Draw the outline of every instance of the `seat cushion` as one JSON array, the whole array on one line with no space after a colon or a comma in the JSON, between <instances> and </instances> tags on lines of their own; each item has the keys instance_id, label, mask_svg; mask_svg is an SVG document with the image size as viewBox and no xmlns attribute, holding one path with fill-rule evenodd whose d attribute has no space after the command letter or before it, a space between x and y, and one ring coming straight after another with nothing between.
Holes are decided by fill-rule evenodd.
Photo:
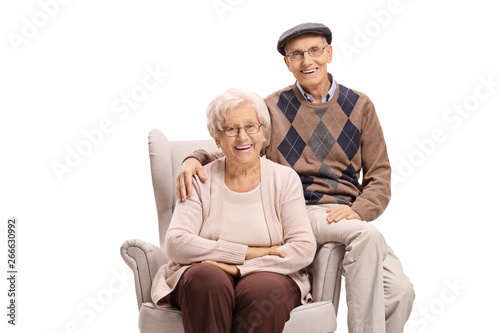
<instances>
[{"instance_id":1,"label":"seat cushion","mask_svg":"<svg viewBox=\"0 0 500 333\"><path fill-rule=\"evenodd\" d=\"M322 302L315 302L299 306L292 310L290 318L285 325L284 333L319 333L334 332L336 328L336 317L333 305L329 300ZM139 321L139 328L142 333L168 333L173 332L177 333L184 332L183 328L181 311L173 307L157 307L152 303L143 303L140 310Z\"/></svg>"},{"instance_id":2,"label":"seat cushion","mask_svg":"<svg viewBox=\"0 0 500 333\"><path fill-rule=\"evenodd\" d=\"M182 321L181 310L171 306L165 307L157 307L152 303L143 303L140 310L139 317L139 328L141 333L158 333L162 332L167 333L179 333L184 332Z\"/></svg>"},{"instance_id":3,"label":"seat cushion","mask_svg":"<svg viewBox=\"0 0 500 333\"><path fill-rule=\"evenodd\" d=\"M302 333L306 332L311 333L318 333L335 332L337 324L335 311L331 301L324 301L320 302L315 302L299 306L292 310L290 318L286 323L283 332L290 333Z\"/></svg>"}]
</instances>

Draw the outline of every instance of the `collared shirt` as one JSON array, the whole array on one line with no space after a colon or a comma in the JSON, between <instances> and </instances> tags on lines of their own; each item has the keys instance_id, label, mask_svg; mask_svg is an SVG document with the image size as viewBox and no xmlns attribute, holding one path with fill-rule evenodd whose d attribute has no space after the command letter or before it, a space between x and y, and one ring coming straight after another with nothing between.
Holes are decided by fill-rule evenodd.
<instances>
[{"instance_id":1,"label":"collared shirt","mask_svg":"<svg viewBox=\"0 0 500 333\"><path fill-rule=\"evenodd\" d=\"M328 78L331 83L331 87L327 94L326 95L322 97L321 103L324 103L328 101L334 96L336 88L336 86L334 83L333 77L329 72L328 74ZM314 103L314 100L312 96L303 90L303 89L299 82L297 80L296 85L298 89L306 100L311 103Z\"/></svg>"}]
</instances>

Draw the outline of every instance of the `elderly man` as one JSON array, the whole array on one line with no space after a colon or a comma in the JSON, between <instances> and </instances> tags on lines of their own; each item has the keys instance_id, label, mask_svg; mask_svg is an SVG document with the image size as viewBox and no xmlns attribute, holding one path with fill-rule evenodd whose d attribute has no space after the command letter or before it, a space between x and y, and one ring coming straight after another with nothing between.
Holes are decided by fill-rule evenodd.
<instances>
[{"instance_id":1,"label":"elderly man","mask_svg":"<svg viewBox=\"0 0 500 333\"><path fill-rule=\"evenodd\" d=\"M317 23L305 23L287 30L279 39L277 47L288 69L296 79L296 83L278 91L265 98L272 120L272 131L267 133L267 140L262 152L268 159L293 168L300 176L310 220L318 245L333 241L345 244L346 251L343 263L348 311L349 332L402 332L410 314L414 298L413 286L403 272L401 264L376 227L369 223L381 215L389 203L391 170L382 130L373 104L367 96L337 83L327 71L327 65L332 61L331 32L328 27ZM202 179L206 178L201 166L215 159L218 155L197 151L185 161L178 177L177 194L182 202L190 195L192 175L196 173ZM363 175L361 184L359 180L361 170Z\"/></svg>"}]
</instances>

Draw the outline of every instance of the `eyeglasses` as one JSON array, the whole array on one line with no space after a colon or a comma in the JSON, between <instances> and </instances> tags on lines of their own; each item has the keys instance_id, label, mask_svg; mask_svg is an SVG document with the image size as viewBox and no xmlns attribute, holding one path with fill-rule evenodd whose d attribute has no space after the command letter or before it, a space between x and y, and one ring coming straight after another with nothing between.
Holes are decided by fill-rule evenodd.
<instances>
[{"instance_id":1,"label":"eyeglasses","mask_svg":"<svg viewBox=\"0 0 500 333\"><path fill-rule=\"evenodd\" d=\"M224 132L225 135L229 137L234 137L240 134L240 129L244 129L247 134L254 134L258 133L262 124L254 123L249 123L244 126L240 127L234 126L229 126L222 130L218 130L221 132Z\"/></svg>"},{"instance_id":2,"label":"eyeglasses","mask_svg":"<svg viewBox=\"0 0 500 333\"><path fill-rule=\"evenodd\" d=\"M307 52L311 57L317 57L323 54L324 50L328 45L323 46L325 47L313 47L309 49L306 51L300 52L302 51L294 51L290 54L287 54L290 60L294 61L301 60L304 58L304 54Z\"/></svg>"}]
</instances>

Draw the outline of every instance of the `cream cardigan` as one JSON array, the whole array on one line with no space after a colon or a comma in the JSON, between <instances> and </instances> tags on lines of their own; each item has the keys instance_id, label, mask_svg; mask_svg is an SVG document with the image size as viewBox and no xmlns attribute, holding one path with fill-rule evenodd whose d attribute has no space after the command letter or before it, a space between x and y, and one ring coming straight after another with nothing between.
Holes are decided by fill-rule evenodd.
<instances>
[{"instance_id":1,"label":"cream cardigan","mask_svg":"<svg viewBox=\"0 0 500 333\"><path fill-rule=\"evenodd\" d=\"M311 288L307 274L303 269L313 261L316 249L316 244L306 210L301 183L298 176L292 169L261 158L261 190L265 217L272 245L283 245L280 249L285 255L285 259L275 255L270 255L250 260L245 260L247 246L220 240L218 236L222 210L224 190L225 157L204 166L208 180L203 183L197 178L193 181L193 194L186 202L177 204L166 237L166 250L170 261L159 269L154 278L151 291L152 301L159 306L165 306L170 294L175 287L183 272L193 263L210 260L237 265L242 276L261 271L268 271L290 276L300 288L302 305L311 300L310 290Z\"/></svg>"}]
</instances>

